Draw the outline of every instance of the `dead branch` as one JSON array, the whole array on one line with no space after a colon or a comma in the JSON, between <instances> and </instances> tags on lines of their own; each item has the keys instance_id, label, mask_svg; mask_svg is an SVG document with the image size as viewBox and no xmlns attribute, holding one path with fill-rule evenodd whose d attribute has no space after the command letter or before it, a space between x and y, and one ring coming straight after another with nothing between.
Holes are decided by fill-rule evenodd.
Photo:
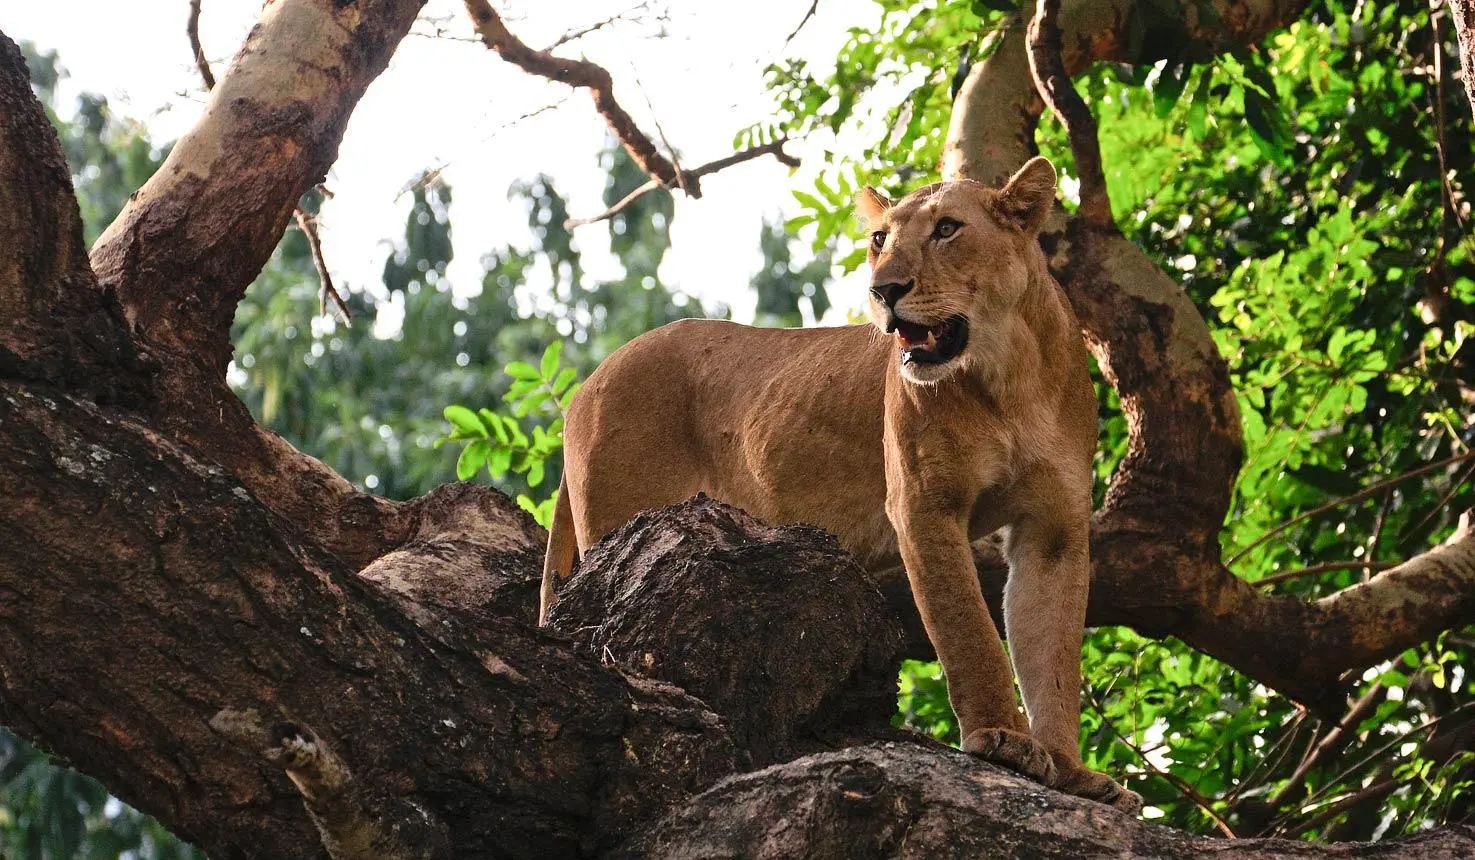
<instances>
[{"instance_id":1,"label":"dead branch","mask_svg":"<svg viewBox=\"0 0 1475 860\"><path fill-rule=\"evenodd\" d=\"M532 74L574 87L589 89L596 109L606 120L615 136L639 166L647 173L671 185L677 184L677 171L670 161L661 155L649 138L638 127L635 121L614 98L612 78L606 69L589 61L561 58L544 51L533 49L509 31L499 14L484 0L465 0L465 5L484 44L508 62Z\"/></svg>"},{"instance_id":2,"label":"dead branch","mask_svg":"<svg viewBox=\"0 0 1475 860\"><path fill-rule=\"evenodd\" d=\"M465 0L465 5L484 44L504 59L530 73L577 88L588 88L598 111L605 119L615 137L635 161L653 179L607 211L593 218L580 220L576 224L585 224L607 219L642 195L660 187L679 188L692 198L701 198L700 178L723 167L764 154L772 154L787 166L797 166L797 161L781 151L783 140L744 151L693 170L683 170L672 159L662 155L655 144L614 97L612 77L605 68L586 60L575 60L554 56L550 52L533 49L509 31L501 17L485 0Z\"/></svg>"},{"instance_id":3,"label":"dead branch","mask_svg":"<svg viewBox=\"0 0 1475 860\"><path fill-rule=\"evenodd\" d=\"M1088 107L1073 85L1062 58L1062 39L1059 22L1061 0L1038 0L1036 12L1028 31L1030 68L1039 91L1066 129L1080 182L1079 216L1089 224L1101 230L1115 229L1103 171L1096 122Z\"/></svg>"},{"instance_id":4,"label":"dead branch","mask_svg":"<svg viewBox=\"0 0 1475 860\"><path fill-rule=\"evenodd\" d=\"M636 14L650 8L650 0L646 0L626 10L589 25L568 31L543 50L548 53L564 45L618 22L632 19Z\"/></svg>"},{"instance_id":5,"label":"dead branch","mask_svg":"<svg viewBox=\"0 0 1475 860\"><path fill-rule=\"evenodd\" d=\"M819 0L812 0L812 1L806 12L800 21L786 37L783 44L785 48L796 38L800 31L810 22L817 12Z\"/></svg>"},{"instance_id":6,"label":"dead branch","mask_svg":"<svg viewBox=\"0 0 1475 860\"><path fill-rule=\"evenodd\" d=\"M330 296L346 322L351 327L352 321L350 309L332 281L321 246L321 242L317 230L317 215L309 214L300 205L295 212L296 222L307 239L312 260L320 280L320 314L327 314L327 303Z\"/></svg>"},{"instance_id":7,"label":"dead branch","mask_svg":"<svg viewBox=\"0 0 1475 860\"><path fill-rule=\"evenodd\" d=\"M781 163L792 168L798 168L799 161L782 150L788 138L781 138L772 142L738 152L681 173L688 185L701 178L740 163L766 155L772 155ZM567 230L607 220L620 212L642 196L658 189L676 187L654 178L637 188L603 212L591 217L567 220L564 225Z\"/></svg>"},{"instance_id":8,"label":"dead branch","mask_svg":"<svg viewBox=\"0 0 1475 860\"><path fill-rule=\"evenodd\" d=\"M190 0L190 10L187 23L187 33L191 45L195 63L200 73L207 91L213 89L216 82L202 48L199 36L199 23L202 0Z\"/></svg>"}]
</instances>

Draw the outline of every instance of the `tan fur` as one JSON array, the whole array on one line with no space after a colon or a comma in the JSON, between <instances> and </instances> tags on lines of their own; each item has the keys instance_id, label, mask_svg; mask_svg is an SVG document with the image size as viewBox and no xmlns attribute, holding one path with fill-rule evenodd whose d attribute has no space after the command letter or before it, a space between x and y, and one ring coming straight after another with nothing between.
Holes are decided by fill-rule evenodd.
<instances>
[{"instance_id":1,"label":"tan fur","mask_svg":"<svg viewBox=\"0 0 1475 860\"><path fill-rule=\"evenodd\" d=\"M757 329L720 321L682 321L648 333L617 351L592 375L570 408L565 434L565 476L544 572L542 615L554 600L554 575L567 576L574 556L645 509L669 505L703 491L773 523L805 521L827 528L864 563L877 569L903 561L924 623L945 671L966 750L1075 793L1132 809L1141 799L1082 766L1078 748L1080 650L1089 577L1088 527L1098 411L1078 324L1047 269L1036 235L1054 200L1055 169L1037 157L999 191L966 180L927 187L892 205L868 188L857 202L860 213L885 242L871 248L872 284L913 283L893 313L929 327L961 312L969 318L968 346L950 363L901 366L899 339L883 332L893 312L872 294L872 326L798 330ZM1009 660L982 598L969 541L1008 526L1010 571L1003 609L1028 720L1018 712ZM942 239L935 226L945 217L963 225Z\"/></svg>"}]
</instances>

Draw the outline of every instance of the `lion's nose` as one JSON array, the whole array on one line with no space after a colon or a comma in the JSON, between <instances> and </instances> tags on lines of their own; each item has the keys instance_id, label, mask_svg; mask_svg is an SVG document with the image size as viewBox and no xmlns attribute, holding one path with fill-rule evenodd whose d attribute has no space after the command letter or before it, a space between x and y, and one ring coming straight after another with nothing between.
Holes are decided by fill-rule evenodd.
<instances>
[{"instance_id":1,"label":"lion's nose","mask_svg":"<svg viewBox=\"0 0 1475 860\"><path fill-rule=\"evenodd\" d=\"M914 288L915 281L911 281L904 283L896 282L872 285L870 289L871 294L879 301L883 303L889 308L894 310L896 303Z\"/></svg>"}]
</instances>

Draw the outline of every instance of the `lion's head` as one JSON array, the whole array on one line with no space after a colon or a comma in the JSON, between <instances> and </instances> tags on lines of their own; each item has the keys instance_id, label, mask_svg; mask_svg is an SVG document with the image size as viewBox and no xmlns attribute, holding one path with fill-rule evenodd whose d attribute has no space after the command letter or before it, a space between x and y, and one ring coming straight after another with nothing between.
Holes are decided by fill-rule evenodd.
<instances>
[{"instance_id":1,"label":"lion's head","mask_svg":"<svg viewBox=\"0 0 1475 860\"><path fill-rule=\"evenodd\" d=\"M1024 165L1001 190L967 180L938 183L916 190L894 204L869 187L863 190L856 205L870 232L869 261L872 270L869 309L873 323L898 342L902 375L915 383L934 384L966 366L1003 323L1030 283L1031 259L1038 259L1037 236L1055 200L1056 171L1048 160L1038 156Z\"/></svg>"}]
</instances>

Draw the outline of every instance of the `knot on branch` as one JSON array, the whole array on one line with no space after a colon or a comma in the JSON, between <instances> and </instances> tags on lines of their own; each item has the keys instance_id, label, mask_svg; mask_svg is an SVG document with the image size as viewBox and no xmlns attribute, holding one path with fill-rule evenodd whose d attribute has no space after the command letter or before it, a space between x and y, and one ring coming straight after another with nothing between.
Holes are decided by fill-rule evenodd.
<instances>
[{"instance_id":1,"label":"knot on branch","mask_svg":"<svg viewBox=\"0 0 1475 860\"><path fill-rule=\"evenodd\" d=\"M591 548L550 614L549 625L568 633L589 653L638 673L676 684L702 700L726 720L737 742L760 764L843 739L849 732L889 734L888 718L895 707L895 673L901 635L873 581L826 531L807 525L771 527L728 505L700 495L684 503L641 515Z\"/></svg>"},{"instance_id":2,"label":"knot on branch","mask_svg":"<svg viewBox=\"0 0 1475 860\"><path fill-rule=\"evenodd\" d=\"M359 574L393 598L424 629L437 629L434 621L451 615L467 620L474 629L490 618L511 618L531 624L536 622L537 594L545 534L529 515L498 490L481 485L461 483L442 486L414 502L418 522L406 542L367 565Z\"/></svg>"},{"instance_id":3,"label":"knot on branch","mask_svg":"<svg viewBox=\"0 0 1475 860\"><path fill-rule=\"evenodd\" d=\"M302 794L305 806L321 836L323 845L332 860L442 860L449 857L449 844L443 826L422 806L411 801L384 798L373 804L366 803L353 775L344 761L310 728L295 722L280 722L268 729L256 710L238 711L228 709L219 712L210 720L211 729L243 746L252 747L267 761L282 769Z\"/></svg>"}]
</instances>

